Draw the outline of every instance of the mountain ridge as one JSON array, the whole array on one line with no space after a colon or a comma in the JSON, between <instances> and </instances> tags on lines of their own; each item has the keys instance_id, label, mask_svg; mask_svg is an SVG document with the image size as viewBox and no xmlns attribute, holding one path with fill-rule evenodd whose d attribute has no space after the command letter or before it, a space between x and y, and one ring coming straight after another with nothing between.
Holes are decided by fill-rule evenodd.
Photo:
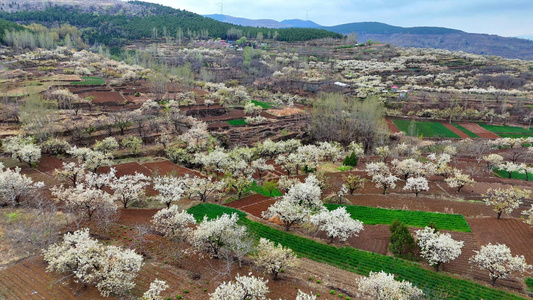
<instances>
[{"instance_id":1,"label":"mountain ridge","mask_svg":"<svg viewBox=\"0 0 533 300\"><path fill-rule=\"evenodd\" d=\"M533 41L527 37L504 37L490 34L470 33L461 30L442 27L423 26L413 27L403 27L391 25L379 22L356 22L331 26L323 26L312 21L305 21L297 19L285 20L280 22L273 20L277 26L287 25L291 28L297 28L303 24L307 24L311 26L317 25L319 27L301 27L304 28L311 28L322 29L346 35L353 32L357 34L359 42L364 42L368 40L378 41L382 43L388 43L395 46L407 47L443 49L453 51L463 51L477 54L501 56L507 58L515 58L529 60L533 60ZM249 20L251 19L240 18L239 19ZM236 19L231 19L236 22Z\"/></svg>"}]
</instances>

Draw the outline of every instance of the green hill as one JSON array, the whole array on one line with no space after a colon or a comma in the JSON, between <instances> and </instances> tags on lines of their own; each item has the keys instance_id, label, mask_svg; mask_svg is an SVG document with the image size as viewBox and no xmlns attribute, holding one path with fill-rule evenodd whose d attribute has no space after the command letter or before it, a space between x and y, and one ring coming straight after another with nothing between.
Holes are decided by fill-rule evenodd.
<instances>
[{"instance_id":1,"label":"green hill","mask_svg":"<svg viewBox=\"0 0 533 300\"><path fill-rule=\"evenodd\" d=\"M0 41L3 41L5 30L15 29L18 30L22 30L25 28L15 23L2 19L0 19Z\"/></svg>"},{"instance_id":2,"label":"green hill","mask_svg":"<svg viewBox=\"0 0 533 300\"><path fill-rule=\"evenodd\" d=\"M169 36L175 37L180 28L185 37L205 37L226 39L228 30L233 28L239 30L243 35L255 37L258 32L262 32L265 38L277 32L277 39L281 41L300 41L327 37L342 38L340 34L321 29L276 29L246 27L224 23L186 11L161 5L137 1L131 1L137 7L142 7L135 14L123 13L112 14L86 13L80 7L72 6L62 6L56 5L50 6L43 10L8 12L0 12L0 18L23 24L38 23L48 26L64 23L68 23L77 27L83 31L83 37L89 44L102 43L111 46L123 45L127 40L132 40L153 37L153 28L157 29L158 34L161 38L165 29Z\"/></svg>"},{"instance_id":3,"label":"green hill","mask_svg":"<svg viewBox=\"0 0 533 300\"><path fill-rule=\"evenodd\" d=\"M358 22L356 23L351 23L328 27L324 27L327 29L336 32L346 34L353 32L361 33L374 34L396 34L400 33L407 34L440 34L461 33L462 31L454 29L439 27L413 27L409 28L389 25L384 23L376 22Z\"/></svg>"}]
</instances>

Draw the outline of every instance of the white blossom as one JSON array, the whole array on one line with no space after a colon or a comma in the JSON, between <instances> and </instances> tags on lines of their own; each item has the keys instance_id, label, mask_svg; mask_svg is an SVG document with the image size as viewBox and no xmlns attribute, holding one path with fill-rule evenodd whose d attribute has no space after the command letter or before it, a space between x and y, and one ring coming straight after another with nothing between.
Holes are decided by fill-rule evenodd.
<instances>
[{"instance_id":1,"label":"white blossom","mask_svg":"<svg viewBox=\"0 0 533 300\"><path fill-rule=\"evenodd\" d=\"M524 256L519 256L517 255L513 257L509 248L504 244L492 244L490 243L481 247L480 251L473 250L476 254L468 260L471 263L483 270L488 270L492 285L494 285L497 279L502 278L508 278L512 272L525 272L533 267L526 263Z\"/></svg>"},{"instance_id":2,"label":"white blossom","mask_svg":"<svg viewBox=\"0 0 533 300\"><path fill-rule=\"evenodd\" d=\"M524 199L528 197L531 193L531 191L517 188L515 187L511 187L507 189L501 189L499 188L495 189L489 188L483 196L485 197L483 200L487 206L491 206L496 213L497 211L497 218L500 219L502 213L510 214L514 209L518 208Z\"/></svg>"},{"instance_id":3,"label":"white blossom","mask_svg":"<svg viewBox=\"0 0 533 300\"><path fill-rule=\"evenodd\" d=\"M17 167L13 169L4 168L4 164L0 163L0 205L15 205L19 204L22 198L29 195L36 190L44 187L44 182L35 182L29 177L23 174L20 174L21 169Z\"/></svg>"},{"instance_id":4,"label":"white blossom","mask_svg":"<svg viewBox=\"0 0 533 300\"><path fill-rule=\"evenodd\" d=\"M420 192L429 190L429 186L428 181L426 178L422 177L410 177L409 179L408 177L406 184L403 189L406 190L410 190L414 192L417 198Z\"/></svg>"},{"instance_id":5,"label":"white blossom","mask_svg":"<svg viewBox=\"0 0 533 300\"><path fill-rule=\"evenodd\" d=\"M254 263L258 268L262 269L265 273L270 274L276 279L281 270L286 270L293 267L297 265L298 261L296 256L290 248L287 248L280 245L275 245L274 242L264 238L261 238L258 245L256 249L256 254L254 257Z\"/></svg>"},{"instance_id":6,"label":"white blossom","mask_svg":"<svg viewBox=\"0 0 533 300\"><path fill-rule=\"evenodd\" d=\"M399 180L399 178L391 174L377 174L372 177L372 181L376 184L376 187L381 188L383 188L383 194L385 194L387 189L390 188L394 189L396 186L395 182Z\"/></svg>"},{"instance_id":7,"label":"white blossom","mask_svg":"<svg viewBox=\"0 0 533 300\"><path fill-rule=\"evenodd\" d=\"M464 241L456 241L447 233L441 233L430 227L426 227L422 230L416 230L417 239L417 243L421 251L421 256L432 266L434 266L438 272L439 267L442 263L446 263L457 258L461 253L461 249L463 246Z\"/></svg>"},{"instance_id":8,"label":"white blossom","mask_svg":"<svg viewBox=\"0 0 533 300\"><path fill-rule=\"evenodd\" d=\"M224 245L232 243L234 239L241 239L246 233L246 227L237 224L238 218L238 214L234 213L231 215L225 214L209 221L205 215L203 220L192 234L191 237L191 244L198 250L204 251L215 257L219 257L220 251Z\"/></svg>"},{"instance_id":9,"label":"white blossom","mask_svg":"<svg viewBox=\"0 0 533 300\"><path fill-rule=\"evenodd\" d=\"M533 204L532 204L530 209L522 211L522 215L524 215L524 222L528 224L533 225Z\"/></svg>"},{"instance_id":10,"label":"white blossom","mask_svg":"<svg viewBox=\"0 0 533 300\"><path fill-rule=\"evenodd\" d=\"M499 166L502 162L503 161L503 157L501 155L495 154L490 154L486 156L483 156L482 158L486 163L489 170Z\"/></svg>"},{"instance_id":11,"label":"white blossom","mask_svg":"<svg viewBox=\"0 0 533 300\"><path fill-rule=\"evenodd\" d=\"M180 210L177 205L173 205L169 208L165 208L160 210L153 216L151 221L155 230L163 233L167 237L172 240L180 241L187 237L191 234L192 230L190 227L191 224L196 224L195 217L183 210Z\"/></svg>"},{"instance_id":12,"label":"white blossom","mask_svg":"<svg viewBox=\"0 0 533 300\"><path fill-rule=\"evenodd\" d=\"M354 152L356 157L359 158L360 158L364 157L364 148L362 144L363 143L357 143L353 141L347 146L349 153Z\"/></svg>"},{"instance_id":13,"label":"white blossom","mask_svg":"<svg viewBox=\"0 0 533 300\"><path fill-rule=\"evenodd\" d=\"M183 180L177 177L173 176L165 176L161 177L155 177L153 180L153 189L160 193L155 197L160 203L165 204L169 208L171 203L174 202L179 201L184 193L184 188L185 188Z\"/></svg>"},{"instance_id":14,"label":"white blossom","mask_svg":"<svg viewBox=\"0 0 533 300\"><path fill-rule=\"evenodd\" d=\"M102 190L94 188L86 187L82 182L75 187L69 187L65 188L64 186L54 187L51 190L54 197L59 201L63 202L66 208L72 211L79 213L82 217L86 216L90 220L92 220L93 216L101 211L108 210L116 211L117 207L111 196Z\"/></svg>"},{"instance_id":15,"label":"white blossom","mask_svg":"<svg viewBox=\"0 0 533 300\"><path fill-rule=\"evenodd\" d=\"M313 293L309 294L305 293L300 290L298 290L298 292L296 296L295 300L316 300L317 298L317 296L312 294Z\"/></svg>"},{"instance_id":16,"label":"white blossom","mask_svg":"<svg viewBox=\"0 0 533 300\"><path fill-rule=\"evenodd\" d=\"M254 276L243 276L237 275L235 278L235 282L224 282L217 287L214 293L209 294L211 300L244 300L248 299L253 300L266 299L265 295L270 292L267 286L268 281Z\"/></svg>"},{"instance_id":17,"label":"white blossom","mask_svg":"<svg viewBox=\"0 0 533 300\"><path fill-rule=\"evenodd\" d=\"M457 192L461 192L460 191L464 186L468 185L472 186L475 182L470 176L470 175L462 173L461 171L456 169L457 170L454 170L453 176L445 179L445 181L449 186L453 188L457 188Z\"/></svg>"},{"instance_id":18,"label":"white blossom","mask_svg":"<svg viewBox=\"0 0 533 300\"><path fill-rule=\"evenodd\" d=\"M383 162L371 162L366 165L366 169L365 170L368 174L369 176L373 176L379 174L386 174L390 173L390 171L387 165Z\"/></svg>"},{"instance_id":19,"label":"white blossom","mask_svg":"<svg viewBox=\"0 0 533 300\"><path fill-rule=\"evenodd\" d=\"M169 288L168 284L164 281L163 280L155 279L150 285L149 290L148 290L144 293L140 299L141 300L163 300L164 298L160 296L161 292Z\"/></svg>"},{"instance_id":20,"label":"white blossom","mask_svg":"<svg viewBox=\"0 0 533 300\"><path fill-rule=\"evenodd\" d=\"M371 271L368 277L363 277L357 280L359 287L358 289L363 293L374 297L379 300L403 300L416 299L421 297L424 295L421 289L417 288L407 281L396 281L393 274L389 274L382 271L378 272L373 272Z\"/></svg>"},{"instance_id":21,"label":"white blossom","mask_svg":"<svg viewBox=\"0 0 533 300\"><path fill-rule=\"evenodd\" d=\"M140 173L135 172L135 175L124 175L114 180L110 185L114 192L113 197L117 200L122 203L124 208L128 208L127 207L129 203L137 201L141 199L145 192L145 187L149 184L148 177Z\"/></svg>"},{"instance_id":22,"label":"white blossom","mask_svg":"<svg viewBox=\"0 0 533 300\"><path fill-rule=\"evenodd\" d=\"M88 228L74 232L65 234L63 242L52 245L47 249L43 251L44 256L44 260L48 262L47 272L55 271L61 273L68 272L72 272L77 280L85 284L95 285L102 295L106 297L113 293L119 295L123 294L135 286L134 280L142 265L142 256L137 254L132 249L124 249L114 246L105 246L90 237Z\"/></svg>"},{"instance_id":23,"label":"white blossom","mask_svg":"<svg viewBox=\"0 0 533 300\"><path fill-rule=\"evenodd\" d=\"M346 241L350 236L358 236L358 234L363 228L363 224L361 221L352 219L349 213L347 212L345 207L340 207L332 211L325 210L310 216L309 221L312 224L317 227L317 230L324 231L329 238L330 238L331 243L335 238L342 242Z\"/></svg>"}]
</instances>

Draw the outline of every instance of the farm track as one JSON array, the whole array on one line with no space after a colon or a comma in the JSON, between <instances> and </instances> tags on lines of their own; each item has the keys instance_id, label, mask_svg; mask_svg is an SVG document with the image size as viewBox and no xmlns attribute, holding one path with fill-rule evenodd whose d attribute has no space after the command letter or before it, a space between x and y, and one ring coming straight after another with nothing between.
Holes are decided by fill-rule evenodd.
<instances>
[{"instance_id":1,"label":"farm track","mask_svg":"<svg viewBox=\"0 0 533 300\"><path fill-rule=\"evenodd\" d=\"M464 139L469 138L469 136L465 133L460 130L451 124L447 123L440 123L442 124L451 131L458 135L460 137Z\"/></svg>"}]
</instances>

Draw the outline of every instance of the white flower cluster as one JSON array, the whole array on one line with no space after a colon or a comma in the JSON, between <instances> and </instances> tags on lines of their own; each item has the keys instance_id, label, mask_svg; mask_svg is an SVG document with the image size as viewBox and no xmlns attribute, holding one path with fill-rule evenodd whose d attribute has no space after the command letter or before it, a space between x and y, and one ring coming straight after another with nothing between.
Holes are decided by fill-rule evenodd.
<instances>
[{"instance_id":1,"label":"white flower cluster","mask_svg":"<svg viewBox=\"0 0 533 300\"><path fill-rule=\"evenodd\" d=\"M265 295L269 293L270 291L267 285L268 281L254 276L243 276L237 275L235 278L235 282L224 282L216 288L216 289L213 293L209 294L211 300L230 300L252 299L257 300L262 299L266 299Z\"/></svg>"},{"instance_id":2,"label":"white flower cluster","mask_svg":"<svg viewBox=\"0 0 533 300\"><path fill-rule=\"evenodd\" d=\"M495 189L489 188L483 196L485 197L483 200L487 206L492 206L493 210L498 213L498 219L500 219L502 213L510 214L513 210L519 207L522 203L524 199L530 196L531 192L530 190L521 189L516 187L511 187L507 189L501 189L499 188Z\"/></svg>"},{"instance_id":3,"label":"white flower cluster","mask_svg":"<svg viewBox=\"0 0 533 300\"><path fill-rule=\"evenodd\" d=\"M507 278L514 272L525 272L533 267L526 263L524 256L512 256L509 248L504 244L494 244L489 243L489 244L482 246L479 251L473 250L477 253L468 261L483 270L488 270L491 281L493 285L498 278Z\"/></svg>"},{"instance_id":4,"label":"white flower cluster","mask_svg":"<svg viewBox=\"0 0 533 300\"><path fill-rule=\"evenodd\" d=\"M378 272L373 272L371 271L368 277L363 277L357 280L359 292L360 291L379 300L401 300L418 299L424 295L421 289L417 288L407 281L396 281L393 274L389 274L382 271Z\"/></svg>"},{"instance_id":5,"label":"white flower cluster","mask_svg":"<svg viewBox=\"0 0 533 300\"><path fill-rule=\"evenodd\" d=\"M312 224L320 231L324 231L331 241L337 239L342 242L346 241L350 236L358 236L358 233L363 230L363 223L358 220L354 220L347 211L345 207L340 207L331 211L325 209L316 214L310 216L309 221Z\"/></svg>"},{"instance_id":6,"label":"white flower cluster","mask_svg":"<svg viewBox=\"0 0 533 300\"><path fill-rule=\"evenodd\" d=\"M135 286L134 280L142 265L142 256L129 249L124 249L114 246L105 246L90 237L88 229L83 229L75 232L65 234L63 242L52 245L47 249L43 251L44 256L44 260L48 262L47 271L66 272L72 272L77 279L84 284L95 285L102 295L106 297L113 293L114 294L121 295Z\"/></svg>"},{"instance_id":7,"label":"white flower cluster","mask_svg":"<svg viewBox=\"0 0 533 300\"><path fill-rule=\"evenodd\" d=\"M441 233L430 227L426 227L422 230L417 230L416 233L418 239L417 243L420 248L422 257L428 261L431 266L435 266L437 270L442 263L446 263L457 258L461 253L461 249L463 246L464 241L456 241L447 233Z\"/></svg>"},{"instance_id":8,"label":"white flower cluster","mask_svg":"<svg viewBox=\"0 0 533 300\"><path fill-rule=\"evenodd\" d=\"M4 168L4 164L0 163L0 206L5 205L17 205L22 199L22 197L26 196L37 189L44 188L44 182L38 182L36 183L29 177L20 173L21 169L17 167L13 169Z\"/></svg>"}]
</instances>

